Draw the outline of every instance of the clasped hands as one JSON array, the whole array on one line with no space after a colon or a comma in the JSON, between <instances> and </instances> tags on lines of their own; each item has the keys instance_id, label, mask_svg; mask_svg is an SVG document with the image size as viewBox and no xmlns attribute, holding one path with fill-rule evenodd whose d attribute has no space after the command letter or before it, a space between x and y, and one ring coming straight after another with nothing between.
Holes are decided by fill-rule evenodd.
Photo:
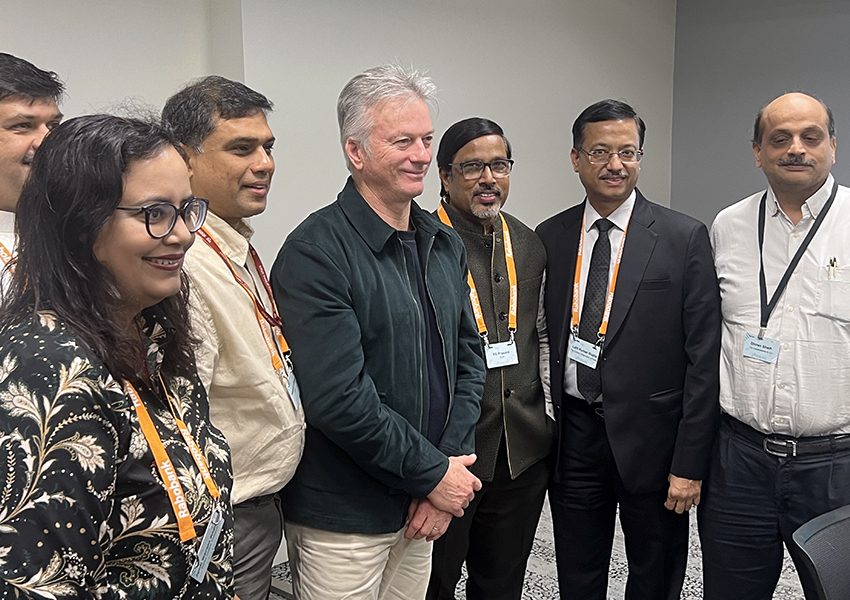
<instances>
[{"instance_id":1,"label":"clasped hands","mask_svg":"<svg viewBox=\"0 0 850 600\"><path fill-rule=\"evenodd\" d=\"M420 539L424 538L428 541L434 541L444 534L453 516L461 517L473 498L475 492L481 490L481 481L466 469L476 461L476 455L449 457L449 467L442 479L427 497L420 499L413 499L408 511L407 528L404 535L408 539Z\"/></svg>"}]
</instances>

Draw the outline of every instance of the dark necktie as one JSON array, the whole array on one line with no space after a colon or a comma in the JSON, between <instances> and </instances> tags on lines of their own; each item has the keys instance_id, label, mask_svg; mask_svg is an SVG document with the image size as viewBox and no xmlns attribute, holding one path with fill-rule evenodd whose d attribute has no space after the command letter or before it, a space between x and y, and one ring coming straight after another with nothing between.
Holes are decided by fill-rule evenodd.
<instances>
[{"instance_id":1,"label":"dark necktie","mask_svg":"<svg viewBox=\"0 0 850 600\"><path fill-rule=\"evenodd\" d=\"M598 338L598 331L602 321L609 282L608 276L610 264L611 246L608 232L613 226L613 222L603 218L596 221L594 225L599 231L599 237L593 248L585 289L585 294L579 326L579 337L583 340L596 344ZM598 398L602 390L600 367L598 363L596 370L577 362L577 382L579 391L589 404Z\"/></svg>"}]
</instances>

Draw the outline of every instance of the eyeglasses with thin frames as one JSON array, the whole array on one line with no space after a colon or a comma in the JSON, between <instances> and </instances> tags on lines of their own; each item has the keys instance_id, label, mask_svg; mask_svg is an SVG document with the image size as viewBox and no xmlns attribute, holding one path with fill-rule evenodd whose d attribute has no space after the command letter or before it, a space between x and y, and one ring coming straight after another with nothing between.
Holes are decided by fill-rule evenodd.
<instances>
[{"instance_id":1,"label":"eyeglasses with thin frames","mask_svg":"<svg viewBox=\"0 0 850 600\"><path fill-rule=\"evenodd\" d=\"M634 149L628 149L617 152L612 152L601 149L595 149L588 152L582 148L577 148L577 150L585 154L591 164L608 164L613 155L617 155L621 163L628 164L639 163L644 153L644 150Z\"/></svg>"},{"instance_id":2,"label":"eyeglasses with thin frames","mask_svg":"<svg viewBox=\"0 0 850 600\"><path fill-rule=\"evenodd\" d=\"M450 163L449 166L456 166L460 169L464 179L470 180L479 179L484 170L488 166L494 178L504 178L510 175L514 161L510 159L496 159L486 162L476 159L457 163Z\"/></svg>"},{"instance_id":3,"label":"eyeglasses with thin frames","mask_svg":"<svg viewBox=\"0 0 850 600\"><path fill-rule=\"evenodd\" d=\"M208 200L200 198L194 198L184 202L179 209L173 204L166 202L161 202L139 207L116 207L117 210L140 213L144 213L147 232L152 238L159 239L166 237L171 233L180 215L190 233L195 233L203 226L208 210Z\"/></svg>"}]
</instances>

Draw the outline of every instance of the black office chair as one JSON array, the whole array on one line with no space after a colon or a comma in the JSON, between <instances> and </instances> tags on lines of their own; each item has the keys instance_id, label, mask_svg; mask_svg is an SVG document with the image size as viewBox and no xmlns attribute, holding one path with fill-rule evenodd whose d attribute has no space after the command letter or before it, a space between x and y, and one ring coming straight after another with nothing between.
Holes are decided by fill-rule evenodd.
<instances>
[{"instance_id":1,"label":"black office chair","mask_svg":"<svg viewBox=\"0 0 850 600\"><path fill-rule=\"evenodd\" d=\"M819 600L850 600L850 505L833 510L813 519L798 528L793 534L793 539L799 549L803 561L816 585Z\"/></svg>"}]
</instances>

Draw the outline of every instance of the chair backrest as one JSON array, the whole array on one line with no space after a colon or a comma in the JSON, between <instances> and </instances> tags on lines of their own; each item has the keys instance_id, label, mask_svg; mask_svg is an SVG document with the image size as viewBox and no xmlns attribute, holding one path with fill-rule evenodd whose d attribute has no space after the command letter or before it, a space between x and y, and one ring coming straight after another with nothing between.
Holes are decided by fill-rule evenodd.
<instances>
[{"instance_id":1,"label":"chair backrest","mask_svg":"<svg viewBox=\"0 0 850 600\"><path fill-rule=\"evenodd\" d=\"M803 559L818 589L819 599L826 600L850 600L850 506L845 506L834 510L813 519L798 528L793 534L793 539L801 551Z\"/></svg>"}]
</instances>

